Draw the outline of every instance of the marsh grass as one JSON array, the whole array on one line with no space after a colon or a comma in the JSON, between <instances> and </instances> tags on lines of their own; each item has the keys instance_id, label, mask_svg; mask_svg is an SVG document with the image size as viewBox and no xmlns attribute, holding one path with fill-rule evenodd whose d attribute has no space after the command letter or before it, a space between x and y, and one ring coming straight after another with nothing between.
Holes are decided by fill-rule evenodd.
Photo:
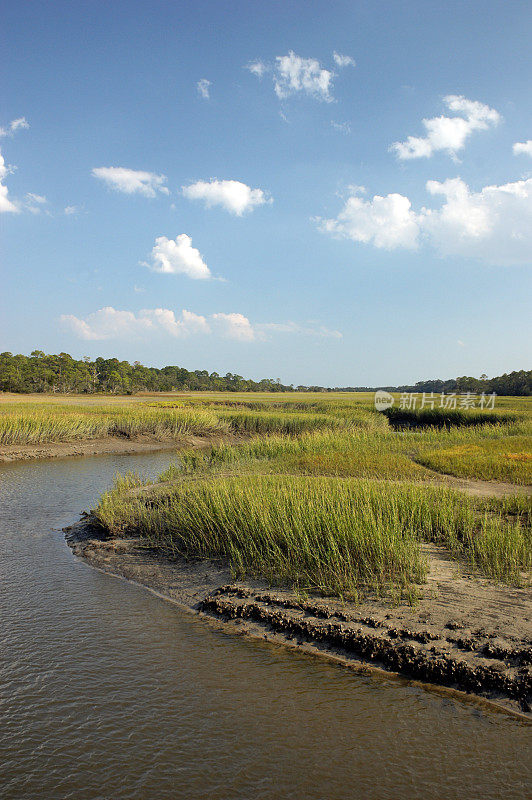
<instances>
[{"instance_id":1,"label":"marsh grass","mask_svg":"<svg viewBox=\"0 0 532 800\"><path fill-rule=\"evenodd\" d=\"M344 428L354 425L379 428L382 424L376 415L360 409L350 417L310 412L289 413L277 410L236 410L231 407L194 403L162 403L140 404L123 408L115 406L103 406L32 404L13 404L0 407L0 445L69 441L114 436L134 437L140 435L148 435L158 438L170 438L189 433L202 435L216 432L255 435L278 433L296 435L306 431Z\"/></svg>"},{"instance_id":2,"label":"marsh grass","mask_svg":"<svg viewBox=\"0 0 532 800\"><path fill-rule=\"evenodd\" d=\"M523 436L508 436L498 439L478 439L446 447L419 452L416 458L417 462L435 471L462 477L480 477L484 480L506 481L517 484L529 484L532 478L532 454L530 450L530 440Z\"/></svg>"},{"instance_id":3,"label":"marsh grass","mask_svg":"<svg viewBox=\"0 0 532 800\"><path fill-rule=\"evenodd\" d=\"M71 406L63 409L45 407L28 409L19 406L14 410L2 410L0 417L0 444L6 445L83 440L111 436L117 436L129 438L140 435L149 435L155 438L174 438L186 434L203 434L228 431L229 425L212 411L199 409L167 410L158 411L140 408L121 410L115 407L105 408L80 407L74 411Z\"/></svg>"},{"instance_id":4,"label":"marsh grass","mask_svg":"<svg viewBox=\"0 0 532 800\"><path fill-rule=\"evenodd\" d=\"M103 498L95 513L101 524L113 532L131 526L153 544L176 556L221 558L228 561L235 575L258 577L328 594L348 594L356 592L360 584L383 592L391 586L405 587L424 579L425 568L418 541L407 526L402 529L392 528L392 520L378 513L372 495L355 492L344 482L270 476L253 478L219 478L181 484L145 503L138 497L126 500L121 483Z\"/></svg>"},{"instance_id":5,"label":"marsh grass","mask_svg":"<svg viewBox=\"0 0 532 800\"><path fill-rule=\"evenodd\" d=\"M317 414L287 414L282 412L260 411L243 411L236 413L219 410L220 419L226 420L233 431L240 433L259 434L279 433L293 435L297 435L309 430L337 429L345 426L345 422L337 417Z\"/></svg>"},{"instance_id":6,"label":"marsh grass","mask_svg":"<svg viewBox=\"0 0 532 800\"><path fill-rule=\"evenodd\" d=\"M521 484L531 482L531 418L528 401L503 400L501 413L484 412L481 419L467 411L465 423L424 415L421 425L394 431L385 415L371 408L372 396L245 396L184 397L161 402L95 403L0 403L0 444L25 444L116 436L133 438L144 435L163 440L188 434L233 436L234 443L222 442L207 450L185 450L154 484L144 489L142 478L133 474L118 479L113 489L102 497L94 515L109 532L133 531L174 555L221 558L230 564L235 576L253 576L295 587L298 591L355 596L362 591L375 591L390 596L413 596L427 573L421 545L430 542L446 547L452 556L485 576L515 584L526 581L531 568L530 501L520 497L483 501L455 492L442 485L432 485L434 472Z\"/></svg>"},{"instance_id":7,"label":"marsh grass","mask_svg":"<svg viewBox=\"0 0 532 800\"><path fill-rule=\"evenodd\" d=\"M203 454L185 452L180 454L180 465L171 468L174 475L180 472L213 471L223 465L231 468L309 475L348 476L397 480L434 480L434 475L426 469L471 478L494 479L517 483L530 482L530 437L509 435L509 430L517 427L511 426L492 425L451 429L429 428L421 434L411 431L398 434L387 427L374 429L349 425L331 429L308 430L297 436L278 434L264 435L233 445L222 443ZM519 458L507 457L515 452Z\"/></svg>"},{"instance_id":8,"label":"marsh grass","mask_svg":"<svg viewBox=\"0 0 532 800\"><path fill-rule=\"evenodd\" d=\"M131 494L123 478L101 500L94 514L102 526L114 534L133 530L154 545L175 556L221 558L228 561L236 577L250 576L326 594L356 596L361 589L386 594L409 591L424 580L427 568L420 548L423 541L445 546L452 554L487 576L519 585L523 572L531 570L531 533L521 518L509 520L499 508L486 512L478 501L445 487L336 478L246 474L227 477L213 476L159 485L154 492Z\"/></svg>"}]
</instances>

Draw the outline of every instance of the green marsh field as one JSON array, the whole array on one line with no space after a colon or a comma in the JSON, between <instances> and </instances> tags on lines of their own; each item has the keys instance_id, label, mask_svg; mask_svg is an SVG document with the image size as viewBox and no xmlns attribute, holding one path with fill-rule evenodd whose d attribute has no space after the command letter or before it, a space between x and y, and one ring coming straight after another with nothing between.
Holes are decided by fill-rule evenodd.
<instances>
[{"instance_id":1,"label":"green marsh field","mask_svg":"<svg viewBox=\"0 0 532 800\"><path fill-rule=\"evenodd\" d=\"M0 403L0 447L113 438L176 441L175 460L155 483L135 474L117 475L113 488L101 498L93 516L112 535L133 533L171 557L214 558L229 563L235 578L254 577L302 592L356 599L369 592L415 602L429 569L422 545L436 544L476 574L514 586L529 585L532 565L531 505L528 488L532 482L532 400L525 398L498 398L494 410L435 410L376 412L370 393L269 394L249 393L197 393L167 396L66 398L5 396Z\"/></svg>"}]
</instances>

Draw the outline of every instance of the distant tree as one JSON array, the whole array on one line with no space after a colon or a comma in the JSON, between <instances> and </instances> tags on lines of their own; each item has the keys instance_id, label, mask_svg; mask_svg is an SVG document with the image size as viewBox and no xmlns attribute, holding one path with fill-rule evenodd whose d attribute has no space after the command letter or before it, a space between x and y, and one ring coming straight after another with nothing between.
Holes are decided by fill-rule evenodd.
<instances>
[{"instance_id":1,"label":"distant tree","mask_svg":"<svg viewBox=\"0 0 532 800\"><path fill-rule=\"evenodd\" d=\"M40 350L33 350L29 356L19 354L15 355L8 351L0 353L0 391L11 392L21 392L94 393L98 392L125 393L145 391L190 391L209 390L238 392L249 391L281 392L294 391L293 385L283 385L279 379L266 378L256 381L228 372L222 377L219 373L202 370L189 371L183 367L172 365L161 368L145 367L138 361L130 362L112 358L106 359L99 357L93 360L86 356L79 360L75 359L68 353L48 354ZM420 381L413 386L381 387L389 391L439 392L494 392L500 395L532 396L532 372L523 370L488 379L485 373L479 378L465 376L447 380L435 379ZM324 392L332 390L318 385L298 385L296 392ZM372 387L342 387L341 391L373 391Z\"/></svg>"}]
</instances>

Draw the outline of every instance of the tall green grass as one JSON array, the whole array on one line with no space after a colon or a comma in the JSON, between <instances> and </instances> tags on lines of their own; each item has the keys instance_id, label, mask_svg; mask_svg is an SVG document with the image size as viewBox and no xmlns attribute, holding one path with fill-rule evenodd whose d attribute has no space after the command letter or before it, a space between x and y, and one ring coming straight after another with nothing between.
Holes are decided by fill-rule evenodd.
<instances>
[{"instance_id":1,"label":"tall green grass","mask_svg":"<svg viewBox=\"0 0 532 800\"><path fill-rule=\"evenodd\" d=\"M294 436L306 431L329 429L341 429L353 424L369 427L373 424L379 426L376 415L359 414L357 421L331 415L311 413L286 413L279 411L235 411L229 408L215 408L198 404L173 406L146 404L122 409L117 407L60 406L20 404L14 407L0 407L0 444L29 444L98 438L104 436L119 436L132 437L143 434L159 438L176 437L182 434L219 432L252 435L280 433Z\"/></svg>"},{"instance_id":2,"label":"tall green grass","mask_svg":"<svg viewBox=\"0 0 532 800\"><path fill-rule=\"evenodd\" d=\"M464 559L487 576L519 584L522 571L530 570L532 559L530 532L519 520L508 521L501 512L482 513L476 501L444 487L426 486L319 477L246 475L226 478L213 477L156 487L155 492L133 494L123 480L102 498L94 514L111 534L132 530L175 556L213 557L227 559L236 577L251 576L327 594L356 595L360 589L383 592L408 590L425 579L426 567L420 543L431 542L446 546L455 557Z\"/></svg>"},{"instance_id":3,"label":"tall green grass","mask_svg":"<svg viewBox=\"0 0 532 800\"><path fill-rule=\"evenodd\" d=\"M446 429L430 428L420 433L408 431L398 434L387 427L374 429L349 425L331 429L308 430L297 436L282 434L261 435L238 444L220 443L206 453L188 452L181 453L179 462L162 478L169 480L183 472L214 471L220 467L243 470L278 472L308 475L434 481L434 474L425 468L463 477L505 481L524 484L531 482L530 467L530 437L509 435L516 425L512 424L508 426L492 425L477 427Z\"/></svg>"},{"instance_id":4,"label":"tall green grass","mask_svg":"<svg viewBox=\"0 0 532 800\"><path fill-rule=\"evenodd\" d=\"M30 444L91 439L107 436L119 436L129 438L140 435L148 435L158 438L171 438L186 434L204 434L216 432L228 432L229 428L228 424L212 411L199 409L167 410L146 410L139 408L123 411L115 408L103 409L84 408L75 411L70 407L63 409L28 409L19 407L15 410L0 413L0 444L6 445L17 444Z\"/></svg>"},{"instance_id":5,"label":"tall green grass","mask_svg":"<svg viewBox=\"0 0 532 800\"><path fill-rule=\"evenodd\" d=\"M308 430L335 429L345 427L345 423L336 417L316 414L288 414L280 412L244 411L237 413L221 410L217 412L221 419L226 420L233 431L240 433L259 434L280 433L292 435L296 435Z\"/></svg>"},{"instance_id":6,"label":"tall green grass","mask_svg":"<svg viewBox=\"0 0 532 800\"><path fill-rule=\"evenodd\" d=\"M484 480L504 481L524 485L532 483L532 455L529 438L524 436L505 436L499 439L471 439L465 443L421 451L416 457L417 462L437 472L464 477L480 477Z\"/></svg>"},{"instance_id":7,"label":"tall green grass","mask_svg":"<svg viewBox=\"0 0 532 800\"><path fill-rule=\"evenodd\" d=\"M161 475L161 480L173 480L184 473L213 472L222 469L285 473L347 477L351 476L396 479L417 479L430 478L426 471L400 450L396 437L390 431L374 432L365 429L341 428L340 429L307 431L297 437L284 434L275 434L253 438L238 444L219 443L206 452L186 451L179 453L179 460Z\"/></svg>"}]
</instances>

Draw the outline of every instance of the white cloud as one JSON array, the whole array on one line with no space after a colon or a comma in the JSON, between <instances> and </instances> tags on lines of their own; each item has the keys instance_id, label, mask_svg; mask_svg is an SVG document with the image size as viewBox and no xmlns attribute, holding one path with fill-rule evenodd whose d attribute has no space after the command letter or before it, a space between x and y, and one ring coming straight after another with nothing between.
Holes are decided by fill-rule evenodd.
<instances>
[{"instance_id":1,"label":"white cloud","mask_svg":"<svg viewBox=\"0 0 532 800\"><path fill-rule=\"evenodd\" d=\"M288 55L276 57L274 65L270 65L258 60L250 63L245 67L253 74L260 78L267 72L271 71L275 92L279 99L283 100L296 93L301 92L317 99L328 102L334 101L330 93L335 73L322 67L317 59L311 58L303 58L297 55L293 51L289 51Z\"/></svg>"},{"instance_id":2,"label":"white cloud","mask_svg":"<svg viewBox=\"0 0 532 800\"><path fill-rule=\"evenodd\" d=\"M79 213L80 209L80 207L73 205L69 205L64 208L64 214L67 215L75 215Z\"/></svg>"},{"instance_id":3,"label":"white cloud","mask_svg":"<svg viewBox=\"0 0 532 800\"><path fill-rule=\"evenodd\" d=\"M241 341L253 341L256 337L255 332L248 318L239 313L216 313L211 316L219 330L224 337Z\"/></svg>"},{"instance_id":4,"label":"white cloud","mask_svg":"<svg viewBox=\"0 0 532 800\"><path fill-rule=\"evenodd\" d=\"M343 68L341 67L351 66L356 67L356 62L352 57L345 55L340 54L335 51L333 54L334 61L338 67Z\"/></svg>"},{"instance_id":5,"label":"white cloud","mask_svg":"<svg viewBox=\"0 0 532 800\"><path fill-rule=\"evenodd\" d=\"M532 140L528 140L525 142L518 142L513 145L513 151L514 155L518 155L523 154L528 155L532 157Z\"/></svg>"},{"instance_id":6,"label":"white cloud","mask_svg":"<svg viewBox=\"0 0 532 800\"><path fill-rule=\"evenodd\" d=\"M498 124L501 118L498 112L486 105L476 101L472 101L462 96L449 95L444 98L444 103L448 109L464 116L447 117L443 116L429 119L423 119L423 124L426 130L426 137L418 137L410 136L403 142L396 142L390 147L401 160L413 159L432 156L434 152L442 150L455 157L457 152L464 148L467 139L474 130L486 130L492 125Z\"/></svg>"},{"instance_id":7,"label":"white cloud","mask_svg":"<svg viewBox=\"0 0 532 800\"><path fill-rule=\"evenodd\" d=\"M132 311L121 311L109 306L89 314L84 320L73 315L61 315L60 322L73 333L80 338L87 340L100 340L140 335L153 327L153 322L141 313L138 318Z\"/></svg>"},{"instance_id":8,"label":"white cloud","mask_svg":"<svg viewBox=\"0 0 532 800\"><path fill-rule=\"evenodd\" d=\"M199 80L196 85L198 92L202 98L206 99L210 99L210 86L213 84L208 80L204 78Z\"/></svg>"},{"instance_id":9,"label":"white cloud","mask_svg":"<svg viewBox=\"0 0 532 800\"><path fill-rule=\"evenodd\" d=\"M352 186L352 194L346 201L343 209L335 219L317 220L322 231L358 242L373 243L377 248L392 249L399 247L412 248L417 247L419 228L416 216L412 210L409 199L395 192L384 197L377 195L371 200L364 200L358 196L360 189Z\"/></svg>"},{"instance_id":10,"label":"white cloud","mask_svg":"<svg viewBox=\"0 0 532 800\"><path fill-rule=\"evenodd\" d=\"M11 136L19 129L27 129L30 127L25 117L21 117L13 120L10 122L7 128L0 127L0 137Z\"/></svg>"},{"instance_id":11,"label":"white cloud","mask_svg":"<svg viewBox=\"0 0 532 800\"><path fill-rule=\"evenodd\" d=\"M331 126L337 131L342 133L347 134L351 133L351 126L349 122L345 122L339 123L335 121L331 121Z\"/></svg>"},{"instance_id":12,"label":"white cloud","mask_svg":"<svg viewBox=\"0 0 532 800\"><path fill-rule=\"evenodd\" d=\"M151 198L155 197L157 192L169 195L169 190L164 184L166 181L166 176L144 171L134 170L121 167L101 167L92 169L92 175L99 179L103 180L113 190L127 194L140 194Z\"/></svg>"},{"instance_id":13,"label":"white cloud","mask_svg":"<svg viewBox=\"0 0 532 800\"><path fill-rule=\"evenodd\" d=\"M25 117L21 117L14 120L10 123L10 128L13 133L20 129L29 129L29 125Z\"/></svg>"},{"instance_id":14,"label":"white cloud","mask_svg":"<svg viewBox=\"0 0 532 800\"><path fill-rule=\"evenodd\" d=\"M144 336L148 332L152 333L163 332L175 337L181 337L196 333L210 333L210 328L205 318L184 309L179 319L172 310L162 308L150 309L142 309L137 315L131 311L123 311L107 306L82 318L71 315L61 315L60 321L64 327L80 338L87 340L100 340Z\"/></svg>"},{"instance_id":15,"label":"white cloud","mask_svg":"<svg viewBox=\"0 0 532 800\"><path fill-rule=\"evenodd\" d=\"M143 317L152 321L153 325L160 328L167 333L173 336L178 337L196 333L210 333L210 328L205 317L183 309L181 319L176 318L175 313L168 309L158 308L151 310L144 309L140 312Z\"/></svg>"},{"instance_id":16,"label":"white cloud","mask_svg":"<svg viewBox=\"0 0 532 800\"><path fill-rule=\"evenodd\" d=\"M370 201L363 200L354 193L347 200L337 219L318 220L321 230L358 242L372 243L375 247L389 249L401 248L415 249L422 242L432 245L441 256L471 257L496 266L532 263L532 178L498 186L487 186L474 193L459 177L442 182L428 180L426 188L431 195L444 197L441 208L423 208L417 213L412 210L410 200L399 194L390 194L385 197L376 196Z\"/></svg>"},{"instance_id":17,"label":"white cloud","mask_svg":"<svg viewBox=\"0 0 532 800\"><path fill-rule=\"evenodd\" d=\"M270 69L263 61L257 60L249 63L245 68L249 70L253 74L260 78Z\"/></svg>"},{"instance_id":18,"label":"white cloud","mask_svg":"<svg viewBox=\"0 0 532 800\"><path fill-rule=\"evenodd\" d=\"M151 253L152 264L145 265L156 272L174 274L183 274L194 279L207 279L211 277L211 273L207 265L204 261L198 249L192 247L192 239L186 234L179 234L174 241L164 236L157 237Z\"/></svg>"},{"instance_id":19,"label":"white cloud","mask_svg":"<svg viewBox=\"0 0 532 800\"><path fill-rule=\"evenodd\" d=\"M1 153L0 154L0 213L18 213L20 210L19 204L11 201L8 197L8 189L4 182L7 175L13 172L14 168L7 165ZM0 137L13 136L16 131L20 129L26 129L30 127L24 116L11 121L7 128L0 127ZM35 194L33 197L37 197Z\"/></svg>"},{"instance_id":20,"label":"white cloud","mask_svg":"<svg viewBox=\"0 0 532 800\"><path fill-rule=\"evenodd\" d=\"M25 195L24 208L33 214L36 215L43 213L49 216L53 216L49 209L45 207L48 203L47 197L30 192Z\"/></svg>"},{"instance_id":21,"label":"white cloud","mask_svg":"<svg viewBox=\"0 0 532 800\"><path fill-rule=\"evenodd\" d=\"M272 334L291 334L340 339L342 335L339 331L327 329L323 326L312 324L301 325L291 321L284 323L261 323L253 325L247 317L237 312L228 313L218 312L206 317L184 309L179 316L172 310L164 308L142 309L137 313L108 306L87 315L83 318L70 314L60 316L62 326L79 338L86 340L99 340L144 337L148 335L166 334L176 338L182 338L193 335L213 335L242 342L265 341Z\"/></svg>"},{"instance_id":22,"label":"white cloud","mask_svg":"<svg viewBox=\"0 0 532 800\"><path fill-rule=\"evenodd\" d=\"M195 200L204 200L207 207L219 205L235 215L240 216L256 207L272 201L262 189L253 189L244 183L234 180L211 180L210 182L200 181L182 188L183 195L188 199Z\"/></svg>"},{"instance_id":23,"label":"white cloud","mask_svg":"<svg viewBox=\"0 0 532 800\"><path fill-rule=\"evenodd\" d=\"M19 207L8 198L8 189L4 182L5 177L10 173L10 168L6 165L2 155L0 152L0 213L12 212L16 213L20 211Z\"/></svg>"},{"instance_id":24,"label":"white cloud","mask_svg":"<svg viewBox=\"0 0 532 800\"><path fill-rule=\"evenodd\" d=\"M46 204L48 199L44 196L39 195L32 193L27 193L26 196L27 201L38 204Z\"/></svg>"},{"instance_id":25,"label":"white cloud","mask_svg":"<svg viewBox=\"0 0 532 800\"><path fill-rule=\"evenodd\" d=\"M422 209L420 223L423 233L442 255L453 255L474 257L495 265L507 265L532 263L532 179L518 181L498 186L486 186L478 192L472 192L460 178L440 182L428 181L427 190L434 195L443 195L444 205L438 210Z\"/></svg>"},{"instance_id":26,"label":"white cloud","mask_svg":"<svg viewBox=\"0 0 532 800\"><path fill-rule=\"evenodd\" d=\"M306 59L296 55L292 50L288 55L276 57L276 64L274 78L274 88L277 95L280 99L284 99L297 92L303 92L318 99L328 102L333 101L329 91L332 87L333 72L322 68L318 60L311 58Z\"/></svg>"}]
</instances>

